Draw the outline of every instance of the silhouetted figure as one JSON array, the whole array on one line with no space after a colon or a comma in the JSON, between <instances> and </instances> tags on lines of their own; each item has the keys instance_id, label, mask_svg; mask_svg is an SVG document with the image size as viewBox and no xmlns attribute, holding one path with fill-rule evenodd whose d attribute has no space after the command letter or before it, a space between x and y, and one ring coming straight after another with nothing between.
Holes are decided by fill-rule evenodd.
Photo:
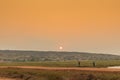
<instances>
[{"instance_id":1,"label":"silhouetted figure","mask_svg":"<svg viewBox=\"0 0 120 80\"><path fill-rule=\"evenodd\" d=\"M97 66L96 65L96 64L93 60L93 67Z\"/></svg>"},{"instance_id":2,"label":"silhouetted figure","mask_svg":"<svg viewBox=\"0 0 120 80\"><path fill-rule=\"evenodd\" d=\"M79 68L81 63L79 60L78 63Z\"/></svg>"}]
</instances>

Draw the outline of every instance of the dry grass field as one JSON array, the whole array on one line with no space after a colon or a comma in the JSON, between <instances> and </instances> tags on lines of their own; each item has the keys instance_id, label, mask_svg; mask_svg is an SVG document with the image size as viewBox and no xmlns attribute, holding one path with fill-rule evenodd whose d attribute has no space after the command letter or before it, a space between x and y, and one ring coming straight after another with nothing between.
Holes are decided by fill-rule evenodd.
<instances>
[{"instance_id":1,"label":"dry grass field","mask_svg":"<svg viewBox=\"0 0 120 80\"><path fill-rule=\"evenodd\" d=\"M25 67L19 66L21 67L17 67L13 66L15 67L4 67L0 68L0 77L2 77L6 78L5 80L120 80L120 69L115 69L99 68L73 68L75 69L71 68L58 68L44 67L40 68L36 67L25 66L27 67L23 66ZM5 79L1 79L3 80Z\"/></svg>"}]
</instances>

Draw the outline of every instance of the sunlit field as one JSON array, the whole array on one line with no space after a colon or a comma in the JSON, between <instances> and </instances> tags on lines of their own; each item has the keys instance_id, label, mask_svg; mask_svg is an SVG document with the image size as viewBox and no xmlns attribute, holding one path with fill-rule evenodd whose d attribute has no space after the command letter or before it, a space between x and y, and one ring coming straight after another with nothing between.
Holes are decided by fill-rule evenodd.
<instances>
[{"instance_id":1,"label":"sunlit field","mask_svg":"<svg viewBox=\"0 0 120 80\"><path fill-rule=\"evenodd\" d=\"M78 65L78 61L48 61L34 62L2 62L1 61L0 66L38 66L53 67L93 67L93 60L84 60L80 61L80 66ZM101 67L105 67L116 66L120 66L120 60L97 60L95 61L94 61L96 65L95 67L99 67L97 68Z\"/></svg>"},{"instance_id":2,"label":"sunlit field","mask_svg":"<svg viewBox=\"0 0 120 80\"><path fill-rule=\"evenodd\" d=\"M115 72L109 71L111 72L101 71L92 71L76 70L51 70L53 69L49 70L35 69L29 69L13 68L9 66L31 66L42 67L40 66L45 67L75 67L80 68L78 67L83 68L92 68L93 66L93 60L83 60L81 61L80 62L80 66L78 65L78 61L50 61L34 62L2 62L0 63L0 67L4 66L8 66L8 68L0 68L0 77L4 77L10 79L8 78L15 80L119 80L120 78L120 72L118 71L119 72ZM95 60L96 66L94 67L99 68L106 68L112 66L120 66L120 60L97 60L96 62Z\"/></svg>"}]
</instances>

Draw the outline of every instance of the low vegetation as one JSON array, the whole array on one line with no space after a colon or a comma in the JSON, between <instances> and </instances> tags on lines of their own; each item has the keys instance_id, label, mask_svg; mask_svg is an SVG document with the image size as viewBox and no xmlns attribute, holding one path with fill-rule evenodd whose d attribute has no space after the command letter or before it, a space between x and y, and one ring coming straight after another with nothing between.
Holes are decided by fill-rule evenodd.
<instances>
[{"instance_id":1,"label":"low vegetation","mask_svg":"<svg viewBox=\"0 0 120 80\"><path fill-rule=\"evenodd\" d=\"M79 66L78 61L66 61L62 62L58 61L48 61L34 62L2 62L1 61L0 66L39 66L52 67L94 67L94 66L93 65L93 63L94 61L96 66L95 67L106 67L115 66L120 66L120 60L95 60L97 61L89 60L82 60L81 62L80 60L80 64Z\"/></svg>"},{"instance_id":2,"label":"low vegetation","mask_svg":"<svg viewBox=\"0 0 120 80\"><path fill-rule=\"evenodd\" d=\"M16 51L2 50L4 51L0 51L0 66L37 66L54 67L94 67L93 64L94 61L95 63L95 67L101 68L102 67L119 66L120 66L120 56L116 55L100 54L91 53L73 52L54 52L48 51L49 52L34 51ZM9 67L7 68L3 68L5 69L0 68L0 77L13 78L17 80L120 80L120 72L107 72L87 71L83 71L65 70L62 71L58 70L45 70L29 69L25 69L13 68Z\"/></svg>"},{"instance_id":3,"label":"low vegetation","mask_svg":"<svg viewBox=\"0 0 120 80\"><path fill-rule=\"evenodd\" d=\"M120 78L120 72L108 72L110 73L106 72L96 72L92 71L94 72L84 71L68 71L70 70L65 71L61 71L57 70L58 71L46 70L40 70L26 69L10 68L6 68L8 69L0 69L0 76L2 77L13 78L17 80L119 80Z\"/></svg>"},{"instance_id":4,"label":"low vegetation","mask_svg":"<svg viewBox=\"0 0 120 80\"><path fill-rule=\"evenodd\" d=\"M116 55L104 54L91 53L79 52L63 52L47 51L17 51L5 50L1 50L0 53L0 62L32 62L47 61L63 61L78 60L120 60L120 56Z\"/></svg>"}]
</instances>

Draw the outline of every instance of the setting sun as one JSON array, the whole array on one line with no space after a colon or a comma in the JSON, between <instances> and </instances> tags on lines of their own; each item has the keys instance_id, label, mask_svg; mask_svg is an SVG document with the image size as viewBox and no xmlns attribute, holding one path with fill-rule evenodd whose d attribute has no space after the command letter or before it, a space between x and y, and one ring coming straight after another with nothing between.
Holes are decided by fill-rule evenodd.
<instances>
[{"instance_id":1,"label":"setting sun","mask_svg":"<svg viewBox=\"0 0 120 80\"><path fill-rule=\"evenodd\" d=\"M63 50L63 47L61 46L60 45L59 50Z\"/></svg>"}]
</instances>

